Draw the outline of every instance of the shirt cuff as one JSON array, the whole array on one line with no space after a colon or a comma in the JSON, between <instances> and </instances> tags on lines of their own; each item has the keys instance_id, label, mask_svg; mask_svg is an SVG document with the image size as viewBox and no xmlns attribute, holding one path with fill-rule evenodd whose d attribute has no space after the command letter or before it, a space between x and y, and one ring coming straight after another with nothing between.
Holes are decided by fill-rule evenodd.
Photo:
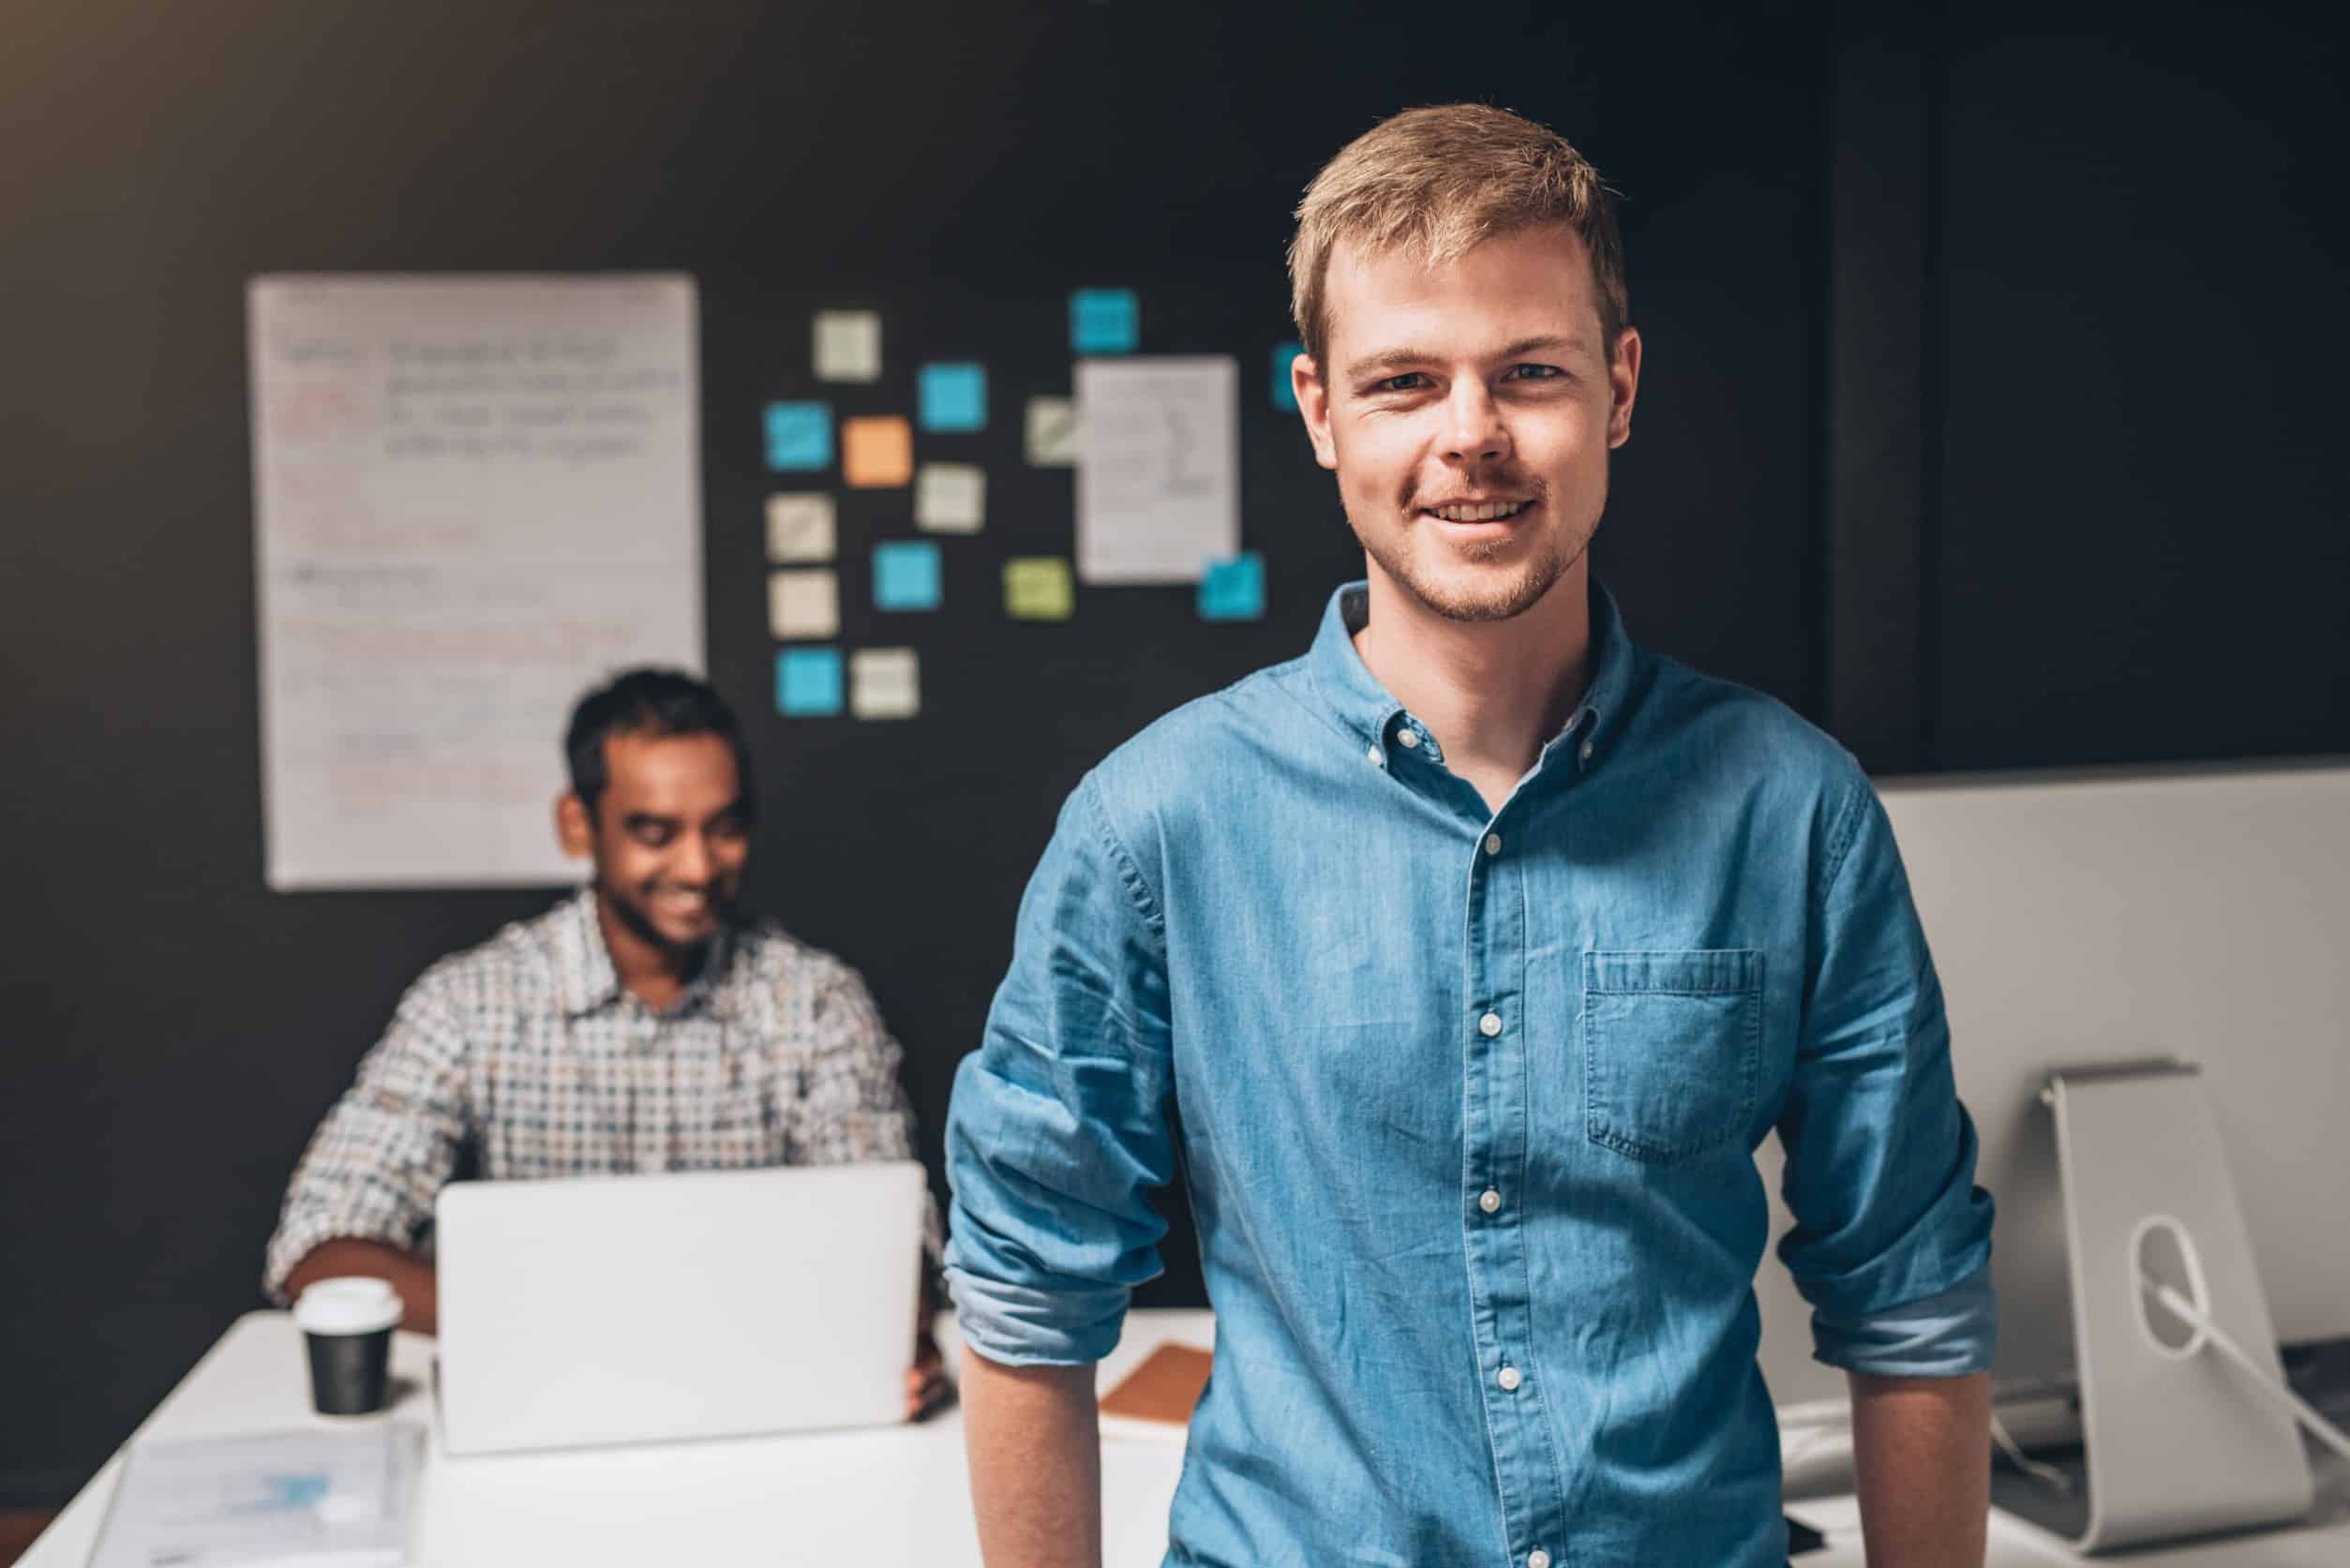
<instances>
[{"instance_id":1,"label":"shirt cuff","mask_svg":"<svg viewBox=\"0 0 2350 1568\"><path fill-rule=\"evenodd\" d=\"M948 1291L955 1305L958 1326L965 1343L994 1364L1010 1366L1089 1365L1105 1357L1118 1341L1130 1292L1123 1286L1096 1286L1074 1291L1045 1291L980 1278L950 1262L945 1271Z\"/></svg>"},{"instance_id":2,"label":"shirt cuff","mask_svg":"<svg viewBox=\"0 0 2350 1568\"><path fill-rule=\"evenodd\" d=\"M1997 1350L1998 1304L1987 1262L1955 1286L1936 1294L1879 1312L1846 1319L1814 1312L1815 1358L1826 1364L1868 1376L1956 1379L1989 1369Z\"/></svg>"}]
</instances>

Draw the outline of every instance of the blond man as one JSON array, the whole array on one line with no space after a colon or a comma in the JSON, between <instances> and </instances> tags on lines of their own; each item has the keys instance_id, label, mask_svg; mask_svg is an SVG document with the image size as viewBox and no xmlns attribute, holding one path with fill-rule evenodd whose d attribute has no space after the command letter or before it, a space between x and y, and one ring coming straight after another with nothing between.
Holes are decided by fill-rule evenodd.
<instances>
[{"instance_id":1,"label":"blond man","mask_svg":"<svg viewBox=\"0 0 2350 1568\"><path fill-rule=\"evenodd\" d=\"M1777 1249L1814 1308L1818 1354L1851 1373L1862 1510L1874 1566L1981 1563L1984 1510L1991 1202L1973 1184L1974 1131L1954 1096L1940 995L1885 817L1853 758L1778 704L1639 649L1587 564L1615 448L1628 440L1642 361L1609 195L1590 165L1556 134L1500 110L1461 105L1399 114L1343 149L1308 189L1289 259L1303 353L1292 372L1306 431L1366 551L1367 581L1339 588L1308 653L1168 715L1103 761L1070 796L1022 906L1015 953L979 1050L960 1068L947 1140L955 1201L948 1273L964 1324L972 1478L983 1548L996 1568L1099 1561L1099 1484L1091 1364L1114 1344L1130 1289L1159 1268L1149 1188L1183 1175L1196 1214L1218 1345L1170 1518L1169 1563L1759 1568L1785 1561L1775 1419L1754 1356L1768 1206L1751 1153L1775 1130L1796 1226Z\"/></svg>"}]
</instances>

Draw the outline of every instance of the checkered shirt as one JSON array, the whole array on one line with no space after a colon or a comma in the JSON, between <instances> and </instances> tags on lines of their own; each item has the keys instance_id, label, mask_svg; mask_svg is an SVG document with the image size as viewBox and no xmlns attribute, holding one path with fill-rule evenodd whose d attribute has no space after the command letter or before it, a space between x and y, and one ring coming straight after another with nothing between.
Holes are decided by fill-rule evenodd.
<instances>
[{"instance_id":1,"label":"checkered shirt","mask_svg":"<svg viewBox=\"0 0 2350 1568\"><path fill-rule=\"evenodd\" d=\"M536 919L511 924L486 943L435 963L406 992L383 1038L360 1062L355 1083L323 1119L296 1169L265 1258L264 1291L282 1304L284 1278L309 1250L333 1238L373 1239L428 1253L435 1197L470 1152L479 1176L494 1179L848 1163L913 1157L911 1113L898 1079L901 1053L855 969L763 922L723 932L699 977L669 1010L655 1010L621 986L597 922L593 892L584 890ZM925 1221L931 1256L938 1255L936 1212Z\"/></svg>"}]
</instances>

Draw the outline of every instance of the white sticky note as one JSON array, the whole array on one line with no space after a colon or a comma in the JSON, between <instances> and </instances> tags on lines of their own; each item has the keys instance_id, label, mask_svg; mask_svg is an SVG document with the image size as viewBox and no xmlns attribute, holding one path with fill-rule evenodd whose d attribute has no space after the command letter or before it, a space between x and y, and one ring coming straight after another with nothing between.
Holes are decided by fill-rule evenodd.
<instances>
[{"instance_id":1,"label":"white sticky note","mask_svg":"<svg viewBox=\"0 0 2350 1568\"><path fill-rule=\"evenodd\" d=\"M836 505L832 495L820 493L776 493L768 498L766 513L768 559L774 563L833 560L836 554Z\"/></svg>"},{"instance_id":2,"label":"white sticky note","mask_svg":"<svg viewBox=\"0 0 2350 1568\"><path fill-rule=\"evenodd\" d=\"M918 467L915 488L915 519L918 527L930 532L972 533L980 530L984 516L985 470L974 465L934 463Z\"/></svg>"},{"instance_id":3,"label":"white sticky note","mask_svg":"<svg viewBox=\"0 0 2350 1568\"><path fill-rule=\"evenodd\" d=\"M1076 366L1078 455L1075 492L1077 571L1083 582L1130 584L1199 582L1208 564L1238 554L1238 367L1232 356L1121 357L1083 359Z\"/></svg>"},{"instance_id":4,"label":"white sticky note","mask_svg":"<svg viewBox=\"0 0 2350 1568\"><path fill-rule=\"evenodd\" d=\"M769 596L771 633L778 640L816 639L835 636L839 628L839 602L836 572L829 569L781 571L771 574Z\"/></svg>"},{"instance_id":5,"label":"white sticky note","mask_svg":"<svg viewBox=\"0 0 2350 1568\"><path fill-rule=\"evenodd\" d=\"M917 653L910 648L860 650L850 653L850 709L857 718L871 720L912 718L920 713L919 671Z\"/></svg>"},{"instance_id":6,"label":"white sticky note","mask_svg":"<svg viewBox=\"0 0 2350 1568\"><path fill-rule=\"evenodd\" d=\"M869 311L823 311L814 315L814 362L816 378L828 381L870 383L878 380L881 366L879 314Z\"/></svg>"},{"instance_id":7,"label":"white sticky note","mask_svg":"<svg viewBox=\"0 0 2350 1568\"><path fill-rule=\"evenodd\" d=\"M1072 398L1034 396L1026 405L1025 430L1026 460L1034 467L1072 467L1078 460L1077 404Z\"/></svg>"}]
</instances>

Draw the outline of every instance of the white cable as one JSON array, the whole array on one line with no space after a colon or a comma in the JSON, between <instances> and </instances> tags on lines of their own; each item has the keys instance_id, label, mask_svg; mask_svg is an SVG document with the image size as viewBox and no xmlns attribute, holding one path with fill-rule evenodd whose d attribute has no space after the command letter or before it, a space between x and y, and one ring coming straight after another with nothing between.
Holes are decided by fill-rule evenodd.
<instances>
[{"instance_id":1,"label":"white cable","mask_svg":"<svg viewBox=\"0 0 2350 1568\"><path fill-rule=\"evenodd\" d=\"M2345 1458L2350 1458L2350 1437L2330 1423L2245 1351L2206 1313L2172 1287L2140 1272L2140 1286L2178 1318L2205 1335L2210 1342L2268 1395L2285 1404L2307 1429Z\"/></svg>"},{"instance_id":2,"label":"white cable","mask_svg":"<svg viewBox=\"0 0 2350 1568\"><path fill-rule=\"evenodd\" d=\"M1849 1410L1837 1415L1782 1428L1784 1466L1791 1472L1829 1440L1849 1437ZM2013 1437L1994 1408L1990 1413L1990 1435L1996 1446L2022 1473L2069 1496L2077 1491L2075 1481L2060 1468L2031 1458Z\"/></svg>"},{"instance_id":3,"label":"white cable","mask_svg":"<svg viewBox=\"0 0 2350 1568\"><path fill-rule=\"evenodd\" d=\"M2057 1467L2030 1458L2013 1440L1994 1409L1990 1415L1990 1433L1995 1443L2011 1462L2027 1474L2047 1486L2070 1496L2076 1489L2072 1478Z\"/></svg>"}]
</instances>

